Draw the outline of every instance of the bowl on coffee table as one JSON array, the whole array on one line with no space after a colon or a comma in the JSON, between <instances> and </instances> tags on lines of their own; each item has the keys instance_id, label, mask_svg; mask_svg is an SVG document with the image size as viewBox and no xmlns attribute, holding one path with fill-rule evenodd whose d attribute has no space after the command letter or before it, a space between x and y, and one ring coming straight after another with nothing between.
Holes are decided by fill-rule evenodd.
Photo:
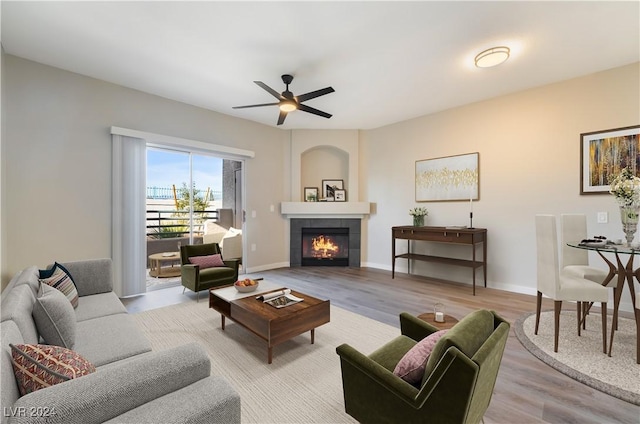
<instances>
[{"instance_id":1,"label":"bowl on coffee table","mask_svg":"<svg viewBox=\"0 0 640 424\"><path fill-rule=\"evenodd\" d=\"M235 281L234 286L238 292L245 293L251 292L255 291L258 287L259 286L259 282L258 281L247 278L246 279Z\"/></svg>"}]
</instances>

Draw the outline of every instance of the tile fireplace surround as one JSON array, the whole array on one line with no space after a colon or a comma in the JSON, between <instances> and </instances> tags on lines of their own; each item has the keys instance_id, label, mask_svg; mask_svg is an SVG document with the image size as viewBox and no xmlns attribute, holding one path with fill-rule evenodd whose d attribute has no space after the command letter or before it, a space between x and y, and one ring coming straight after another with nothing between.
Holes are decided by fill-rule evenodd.
<instances>
[{"instance_id":1,"label":"tile fireplace surround","mask_svg":"<svg viewBox=\"0 0 640 424\"><path fill-rule=\"evenodd\" d=\"M361 218L292 218L290 221L290 267L301 267L302 257L302 228L349 228L349 267L360 267L361 263Z\"/></svg>"}]
</instances>

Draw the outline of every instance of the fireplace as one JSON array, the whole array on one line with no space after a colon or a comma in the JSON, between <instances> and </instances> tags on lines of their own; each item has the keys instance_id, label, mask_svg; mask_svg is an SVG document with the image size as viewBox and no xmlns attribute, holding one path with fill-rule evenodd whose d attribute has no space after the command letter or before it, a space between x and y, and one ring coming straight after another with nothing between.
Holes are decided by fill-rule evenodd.
<instances>
[{"instance_id":1,"label":"fireplace","mask_svg":"<svg viewBox=\"0 0 640 424\"><path fill-rule=\"evenodd\" d=\"M301 266L349 266L349 228L302 228L302 251Z\"/></svg>"},{"instance_id":2,"label":"fireplace","mask_svg":"<svg viewBox=\"0 0 640 424\"><path fill-rule=\"evenodd\" d=\"M360 267L361 220L353 218L291 218L290 223L290 266L339 266Z\"/></svg>"}]
</instances>

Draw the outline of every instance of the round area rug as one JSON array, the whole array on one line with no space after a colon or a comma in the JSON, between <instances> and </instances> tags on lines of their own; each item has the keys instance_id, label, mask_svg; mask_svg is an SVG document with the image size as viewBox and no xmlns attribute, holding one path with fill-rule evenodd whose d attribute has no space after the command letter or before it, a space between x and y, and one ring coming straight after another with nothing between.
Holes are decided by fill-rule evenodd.
<instances>
[{"instance_id":1,"label":"round area rug","mask_svg":"<svg viewBox=\"0 0 640 424\"><path fill-rule=\"evenodd\" d=\"M546 311L541 313L538 335L534 335L535 313L528 313L519 318L514 325L515 334L523 346L536 357L564 374L593 388L636 405L640 405L640 364L636 363L636 329L634 320L619 317L619 324L614 337L612 357L602 352L601 315L596 313L590 313L587 319L587 328L581 332L582 336L578 337L575 311L561 312L559 336L558 353L553 353L553 311ZM609 341L611 326L611 317L610 315L607 330L607 349Z\"/></svg>"}]
</instances>

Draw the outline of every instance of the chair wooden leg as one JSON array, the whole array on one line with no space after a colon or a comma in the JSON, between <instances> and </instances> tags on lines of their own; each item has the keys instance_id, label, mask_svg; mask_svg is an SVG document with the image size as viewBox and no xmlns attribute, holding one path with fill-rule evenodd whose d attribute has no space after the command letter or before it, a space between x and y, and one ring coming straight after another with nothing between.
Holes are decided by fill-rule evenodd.
<instances>
[{"instance_id":1,"label":"chair wooden leg","mask_svg":"<svg viewBox=\"0 0 640 424\"><path fill-rule=\"evenodd\" d=\"M602 301L601 305L602 311L601 310L602 321L602 325L603 347L603 351L606 355L607 351L607 344L606 340L607 336L607 303Z\"/></svg>"},{"instance_id":2,"label":"chair wooden leg","mask_svg":"<svg viewBox=\"0 0 640 424\"><path fill-rule=\"evenodd\" d=\"M534 334L537 335L538 333L539 323L541 310L542 294L539 290L537 293L536 312L536 316Z\"/></svg>"},{"instance_id":3,"label":"chair wooden leg","mask_svg":"<svg viewBox=\"0 0 640 424\"><path fill-rule=\"evenodd\" d=\"M558 352L559 331L560 315L562 303L562 301L554 301L554 352Z\"/></svg>"},{"instance_id":4,"label":"chair wooden leg","mask_svg":"<svg viewBox=\"0 0 640 424\"><path fill-rule=\"evenodd\" d=\"M576 303L577 317L577 330L578 336L581 336L581 327L583 316L582 310L583 308L583 302L578 302Z\"/></svg>"}]
</instances>

